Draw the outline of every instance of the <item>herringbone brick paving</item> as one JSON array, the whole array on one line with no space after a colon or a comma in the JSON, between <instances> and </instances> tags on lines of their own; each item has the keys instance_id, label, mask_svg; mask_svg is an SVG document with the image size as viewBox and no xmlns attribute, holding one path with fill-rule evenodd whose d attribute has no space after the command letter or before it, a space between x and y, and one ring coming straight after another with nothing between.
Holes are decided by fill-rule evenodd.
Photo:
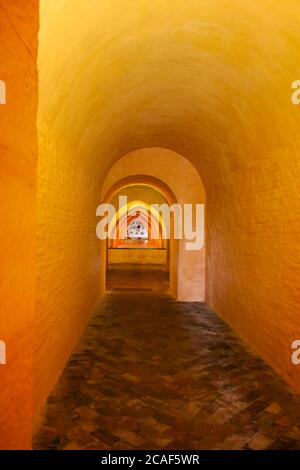
<instances>
[{"instance_id":1,"label":"herringbone brick paving","mask_svg":"<svg viewBox=\"0 0 300 470\"><path fill-rule=\"evenodd\" d=\"M177 302L162 294L148 292L110 292L99 307L77 349L69 361L58 384L48 400L42 424L34 440L34 449L250 449L300 449L300 401L266 364L250 352L225 323L203 304Z\"/></svg>"}]
</instances>

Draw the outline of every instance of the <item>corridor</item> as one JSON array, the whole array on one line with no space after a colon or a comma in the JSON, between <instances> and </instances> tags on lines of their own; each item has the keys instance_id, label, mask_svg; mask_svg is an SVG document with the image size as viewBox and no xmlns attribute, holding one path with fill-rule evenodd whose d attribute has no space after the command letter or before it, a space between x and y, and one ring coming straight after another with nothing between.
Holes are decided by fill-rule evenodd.
<instances>
[{"instance_id":1,"label":"corridor","mask_svg":"<svg viewBox=\"0 0 300 470\"><path fill-rule=\"evenodd\" d=\"M176 302L166 295L128 290L107 294L97 310L83 338L68 363L54 391L48 399L41 428L35 438L34 449L271 449L300 449L300 397L296 398L276 374L260 359L253 356L236 336L205 304L197 302Z\"/></svg>"},{"instance_id":2,"label":"corridor","mask_svg":"<svg viewBox=\"0 0 300 470\"><path fill-rule=\"evenodd\" d=\"M0 83L5 84L5 104L0 105L0 275L0 450L49 449L292 449L300 447L300 214L300 0L51 0L0 0Z\"/></svg>"}]
</instances>

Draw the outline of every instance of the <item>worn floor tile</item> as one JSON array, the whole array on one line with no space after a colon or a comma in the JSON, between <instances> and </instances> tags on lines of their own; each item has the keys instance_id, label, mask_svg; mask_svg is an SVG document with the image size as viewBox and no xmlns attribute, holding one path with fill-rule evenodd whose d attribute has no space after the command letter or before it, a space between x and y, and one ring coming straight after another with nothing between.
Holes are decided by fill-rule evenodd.
<instances>
[{"instance_id":1,"label":"worn floor tile","mask_svg":"<svg viewBox=\"0 0 300 470\"><path fill-rule=\"evenodd\" d=\"M34 440L34 449L237 449L241 448L256 449L292 449L300 446L300 398L292 396L289 389L262 360L251 355L246 347L222 321L203 304L177 302L156 291L137 292L130 291L114 291L107 296L92 319L84 337L68 363L56 388L48 400L42 424Z\"/></svg>"}]
</instances>

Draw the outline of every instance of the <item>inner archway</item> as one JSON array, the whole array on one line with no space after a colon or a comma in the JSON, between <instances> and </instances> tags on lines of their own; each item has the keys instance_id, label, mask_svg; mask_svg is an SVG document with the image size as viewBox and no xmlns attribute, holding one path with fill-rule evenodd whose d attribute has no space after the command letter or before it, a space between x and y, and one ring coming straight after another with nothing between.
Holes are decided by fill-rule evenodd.
<instances>
[{"instance_id":1,"label":"inner archway","mask_svg":"<svg viewBox=\"0 0 300 470\"><path fill-rule=\"evenodd\" d=\"M198 172L189 161L174 151L160 148L147 148L132 152L119 159L107 174L102 187L102 201L107 202L124 187L135 185L147 185L154 188L161 193L170 206L179 203L182 207L186 204L194 208L200 204L204 204L206 199L204 185ZM170 238L170 293L179 300L190 301L204 301L205 297L205 245L200 251L189 251L185 249L185 239L178 240ZM105 250L102 246L100 254L101 259L105 258ZM105 273L102 269L102 276L105 277ZM205 227L199 227L203 232Z\"/></svg>"},{"instance_id":2,"label":"inner archway","mask_svg":"<svg viewBox=\"0 0 300 470\"><path fill-rule=\"evenodd\" d=\"M106 267L106 290L152 290L169 293L170 256L170 241L163 237L165 231L163 218L154 208L154 204L167 204L165 198L154 188L144 185L133 185L128 187L124 187L116 193L110 202L116 209L122 198L126 200L125 204L117 210L109 225L106 255L107 260Z\"/></svg>"}]
</instances>

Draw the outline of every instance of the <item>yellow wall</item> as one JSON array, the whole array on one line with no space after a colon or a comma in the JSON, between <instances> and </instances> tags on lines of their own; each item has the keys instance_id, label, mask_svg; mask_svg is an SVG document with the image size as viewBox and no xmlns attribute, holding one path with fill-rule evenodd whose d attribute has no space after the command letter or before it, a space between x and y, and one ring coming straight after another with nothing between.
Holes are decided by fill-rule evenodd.
<instances>
[{"instance_id":1,"label":"yellow wall","mask_svg":"<svg viewBox=\"0 0 300 470\"><path fill-rule=\"evenodd\" d=\"M208 218L207 291L207 302L226 319L255 351L259 352L281 375L300 391L300 379L299 368L291 364L291 343L300 337L300 296L299 292L300 270L300 213L299 209L300 153L300 146L296 144L278 149L274 149L264 156L264 160L258 165L243 172L231 172L227 185L219 186L210 200L207 209Z\"/></svg>"},{"instance_id":2,"label":"yellow wall","mask_svg":"<svg viewBox=\"0 0 300 470\"><path fill-rule=\"evenodd\" d=\"M30 448L32 427L32 355L33 321L35 297L35 215L37 142L36 121L37 95L37 69L36 65L38 18L37 12L38 2L34 0L20 0L16 2L0 2L0 79L6 81L7 93L7 105L0 105L0 218L1 222L0 239L0 340L5 341L7 350L7 365L0 365L0 449L15 449Z\"/></svg>"},{"instance_id":3,"label":"yellow wall","mask_svg":"<svg viewBox=\"0 0 300 470\"><path fill-rule=\"evenodd\" d=\"M35 404L37 412L55 383L60 372L82 333L95 307L99 296L100 276L99 241L96 236L96 208L99 201L98 186L87 160L86 165L83 158L80 166L74 157L75 151L68 146L68 142L53 135L49 129L43 126L41 115L39 113L39 145L37 211L38 222L37 227L37 294L35 348Z\"/></svg>"},{"instance_id":4,"label":"yellow wall","mask_svg":"<svg viewBox=\"0 0 300 470\"><path fill-rule=\"evenodd\" d=\"M119 249L115 248L108 250L108 264L116 264L120 263L131 264L158 264L166 266L167 260L167 249Z\"/></svg>"},{"instance_id":5,"label":"yellow wall","mask_svg":"<svg viewBox=\"0 0 300 470\"><path fill-rule=\"evenodd\" d=\"M0 179L1 232L0 338L7 342L8 364L0 367L0 447L5 448L29 447L32 427L32 343L34 335L35 417L44 402L90 317L104 283L104 256L95 234L96 221L95 210L100 201L101 188L107 173L112 185L120 178L148 169L151 175L173 182L178 194L204 194L200 176L196 186L190 183L187 161L177 174L171 161L166 163L167 154L142 153L145 159L139 168L139 155L129 157L133 168L120 165L118 175L109 172L118 159L134 150L152 147L172 149L190 160L201 175L207 192L207 300L239 333L244 339L299 391L300 373L290 362L291 342L299 337L300 221L299 207L300 153L299 130L300 108L291 104L291 83L300 76L300 5L298 0L151 0L41 0L39 51L39 154L36 228L36 137L38 0L1 1L0 46L1 50L0 79L7 81L8 104L0 107ZM204 272L190 268L195 257L187 255L178 275L180 287L187 278L197 296ZM204 252L198 262L204 263Z\"/></svg>"}]
</instances>

